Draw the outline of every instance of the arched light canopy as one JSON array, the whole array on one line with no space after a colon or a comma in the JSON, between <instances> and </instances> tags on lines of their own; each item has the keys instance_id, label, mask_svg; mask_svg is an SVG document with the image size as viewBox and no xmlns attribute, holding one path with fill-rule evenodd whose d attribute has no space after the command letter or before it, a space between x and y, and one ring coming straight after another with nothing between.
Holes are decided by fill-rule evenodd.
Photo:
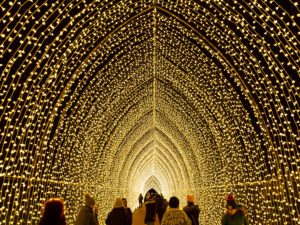
<instances>
[{"instance_id":1,"label":"arched light canopy","mask_svg":"<svg viewBox=\"0 0 300 225\"><path fill-rule=\"evenodd\" d=\"M248 207L249 211L248 217L251 224L300 224L299 198L300 181L299 88L299 5L298 1L202 0L113 0L9 1L5 0L0 3L0 22L0 122L1 126L0 147L0 224L38 224L41 204L47 198L57 196L64 198L66 202L68 223L72 224L83 201L84 192L89 192L95 197L100 209L99 220L102 224L116 197L126 197L131 208L137 207L139 194L153 188L168 198L173 195L178 196L183 206L186 194L194 194L201 209L201 224L219 224L224 208L226 194L233 193L239 203Z\"/></svg>"}]
</instances>

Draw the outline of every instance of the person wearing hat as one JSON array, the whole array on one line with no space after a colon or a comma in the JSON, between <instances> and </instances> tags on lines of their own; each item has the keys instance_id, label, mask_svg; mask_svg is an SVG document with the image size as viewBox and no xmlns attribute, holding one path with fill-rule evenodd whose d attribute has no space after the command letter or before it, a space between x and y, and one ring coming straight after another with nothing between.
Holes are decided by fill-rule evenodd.
<instances>
[{"instance_id":1,"label":"person wearing hat","mask_svg":"<svg viewBox=\"0 0 300 225\"><path fill-rule=\"evenodd\" d=\"M122 198L116 198L113 209L112 210L107 216L105 223L107 225L131 225L131 223L129 215L127 211L124 207L123 203Z\"/></svg>"},{"instance_id":2,"label":"person wearing hat","mask_svg":"<svg viewBox=\"0 0 300 225\"><path fill-rule=\"evenodd\" d=\"M85 197L85 204L81 209L76 219L75 224L76 225L98 225L97 214L97 210L95 202L95 199L93 198L87 193L84 197Z\"/></svg>"},{"instance_id":3,"label":"person wearing hat","mask_svg":"<svg viewBox=\"0 0 300 225\"><path fill-rule=\"evenodd\" d=\"M199 206L194 204L195 200L195 199L194 195L187 195L187 204L183 209L192 222L192 225L199 225L199 217L200 211Z\"/></svg>"},{"instance_id":4,"label":"person wearing hat","mask_svg":"<svg viewBox=\"0 0 300 225\"><path fill-rule=\"evenodd\" d=\"M226 200L227 202L226 207L226 211L222 218L222 225L249 225L248 219L246 217L243 211L239 209L232 194L229 194Z\"/></svg>"}]
</instances>

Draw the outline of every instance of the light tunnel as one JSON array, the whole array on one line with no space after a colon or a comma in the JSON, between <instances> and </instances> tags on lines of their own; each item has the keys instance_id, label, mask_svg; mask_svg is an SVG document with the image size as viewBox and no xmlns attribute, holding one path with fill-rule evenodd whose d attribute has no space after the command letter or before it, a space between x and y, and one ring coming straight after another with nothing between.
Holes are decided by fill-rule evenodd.
<instances>
[{"instance_id":1,"label":"light tunnel","mask_svg":"<svg viewBox=\"0 0 300 225\"><path fill-rule=\"evenodd\" d=\"M0 145L0 225L39 224L41 205L46 199L57 195L66 201L66 215L68 224L72 225L82 203L84 193L89 192L94 196L100 209L99 222L103 224L107 214L112 208L115 197L126 197L131 208L137 208L139 194L153 188L166 197L178 196L183 207L186 194L195 194L197 203L201 208L200 221L202 225L219 225L224 208L226 195L233 192L238 203L247 206L250 224L277 225L300 224L300 165L299 148L300 144L299 71L299 5L298 1L244 0L227 1L223 0L106 0L14 1L3 0L0 4L0 96L0 124L1 128Z\"/></svg>"}]
</instances>

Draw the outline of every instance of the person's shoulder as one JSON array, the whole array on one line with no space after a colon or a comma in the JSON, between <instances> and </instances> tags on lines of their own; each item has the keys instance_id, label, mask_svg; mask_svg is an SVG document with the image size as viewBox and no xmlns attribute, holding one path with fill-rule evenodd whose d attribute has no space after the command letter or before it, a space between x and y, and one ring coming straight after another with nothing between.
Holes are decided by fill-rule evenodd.
<instances>
[{"instance_id":1,"label":"person's shoulder","mask_svg":"<svg viewBox=\"0 0 300 225\"><path fill-rule=\"evenodd\" d=\"M229 218L231 216L227 213L223 213L222 217L223 221L225 218L225 220Z\"/></svg>"},{"instance_id":2,"label":"person's shoulder","mask_svg":"<svg viewBox=\"0 0 300 225\"><path fill-rule=\"evenodd\" d=\"M178 210L182 213L186 213L184 209L180 209Z\"/></svg>"},{"instance_id":3,"label":"person's shoulder","mask_svg":"<svg viewBox=\"0 0 300 225\"><path fill-rule=\"evenodd\" d=\"M190 209L191 208L187 205L183 207L184 212L185 211L189 211Z\"/></svg>"},{"instance_id":4,"label":"person's shoulder","mask_svg":"<svg viewBox=\"0 0 300 225\"><path fill-rule=\"evenodd\" d=\"M239 209L236 211L241 214L244 214L243 210Z\"/></svg>"},{"instance_id":5,"label":"person's shoulder","mask_svg":"<svg viewBox=\"0 0 300 225\"><path fill-rule=\"evenodd\" d=\"M183 208L185 212L186 211L198 211L199 210L200 211L199 205L187 205Z\"/></svg>"},{"instance_id":6,"label":"person's shoulder","mask_svg":"<svg viewBox=\"0 0 300 225\"><path fill-rule=\"evenodd\" d=\"M87 213L93 213L92 209L91 208L87 206L83 206L81 209L82 212Z\"/></svg>"},{"instance_id":7,"label":"person's shoulder","mask_svg":"<svg viewBox=\"0 0 300 225\"><path fill-rule=\"evenodd\" d=\"M195 205L195 209L197 210L201 210L200 209L199 205Z\"/></svg>"}]
</instances>

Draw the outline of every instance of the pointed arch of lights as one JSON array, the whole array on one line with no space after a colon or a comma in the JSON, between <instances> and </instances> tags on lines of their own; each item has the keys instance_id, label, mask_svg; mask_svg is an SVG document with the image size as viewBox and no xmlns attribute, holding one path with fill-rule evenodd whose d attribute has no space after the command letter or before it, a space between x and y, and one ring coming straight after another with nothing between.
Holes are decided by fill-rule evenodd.
<instances>
[{"instance_id":1,"label":"pointed arch of lights","mask_svg":"<svg viewBox=\"0 0 300 225\"><path fill-rule=\"evenodd\" d=\"M82 202L83 193L89 191L94 195L100 206L99 220L103 221L116 196L128 197L130 207L136 207L138 194L150 188L156 188L166 196L177 195L183 204L185 194L194 193L201 208L201 223L206 224L218 224L222 213L226 194L233 191L239 203L248 206L250 223L271 224L298 224L300 220L299 173L300 162L299 151L299 50L299 6L297 1L250 1L246 0L226 1L222 0L180 1L165 0L119 1L100 0L70 1L33 1L15 2L6 0L1 2L0 35L0 122L1 126L0 147L0 224L37 224L40 217L40 205L47 197L60 196L66 200L68 222L72 223Z\"/></svg>"}]
</instances>

